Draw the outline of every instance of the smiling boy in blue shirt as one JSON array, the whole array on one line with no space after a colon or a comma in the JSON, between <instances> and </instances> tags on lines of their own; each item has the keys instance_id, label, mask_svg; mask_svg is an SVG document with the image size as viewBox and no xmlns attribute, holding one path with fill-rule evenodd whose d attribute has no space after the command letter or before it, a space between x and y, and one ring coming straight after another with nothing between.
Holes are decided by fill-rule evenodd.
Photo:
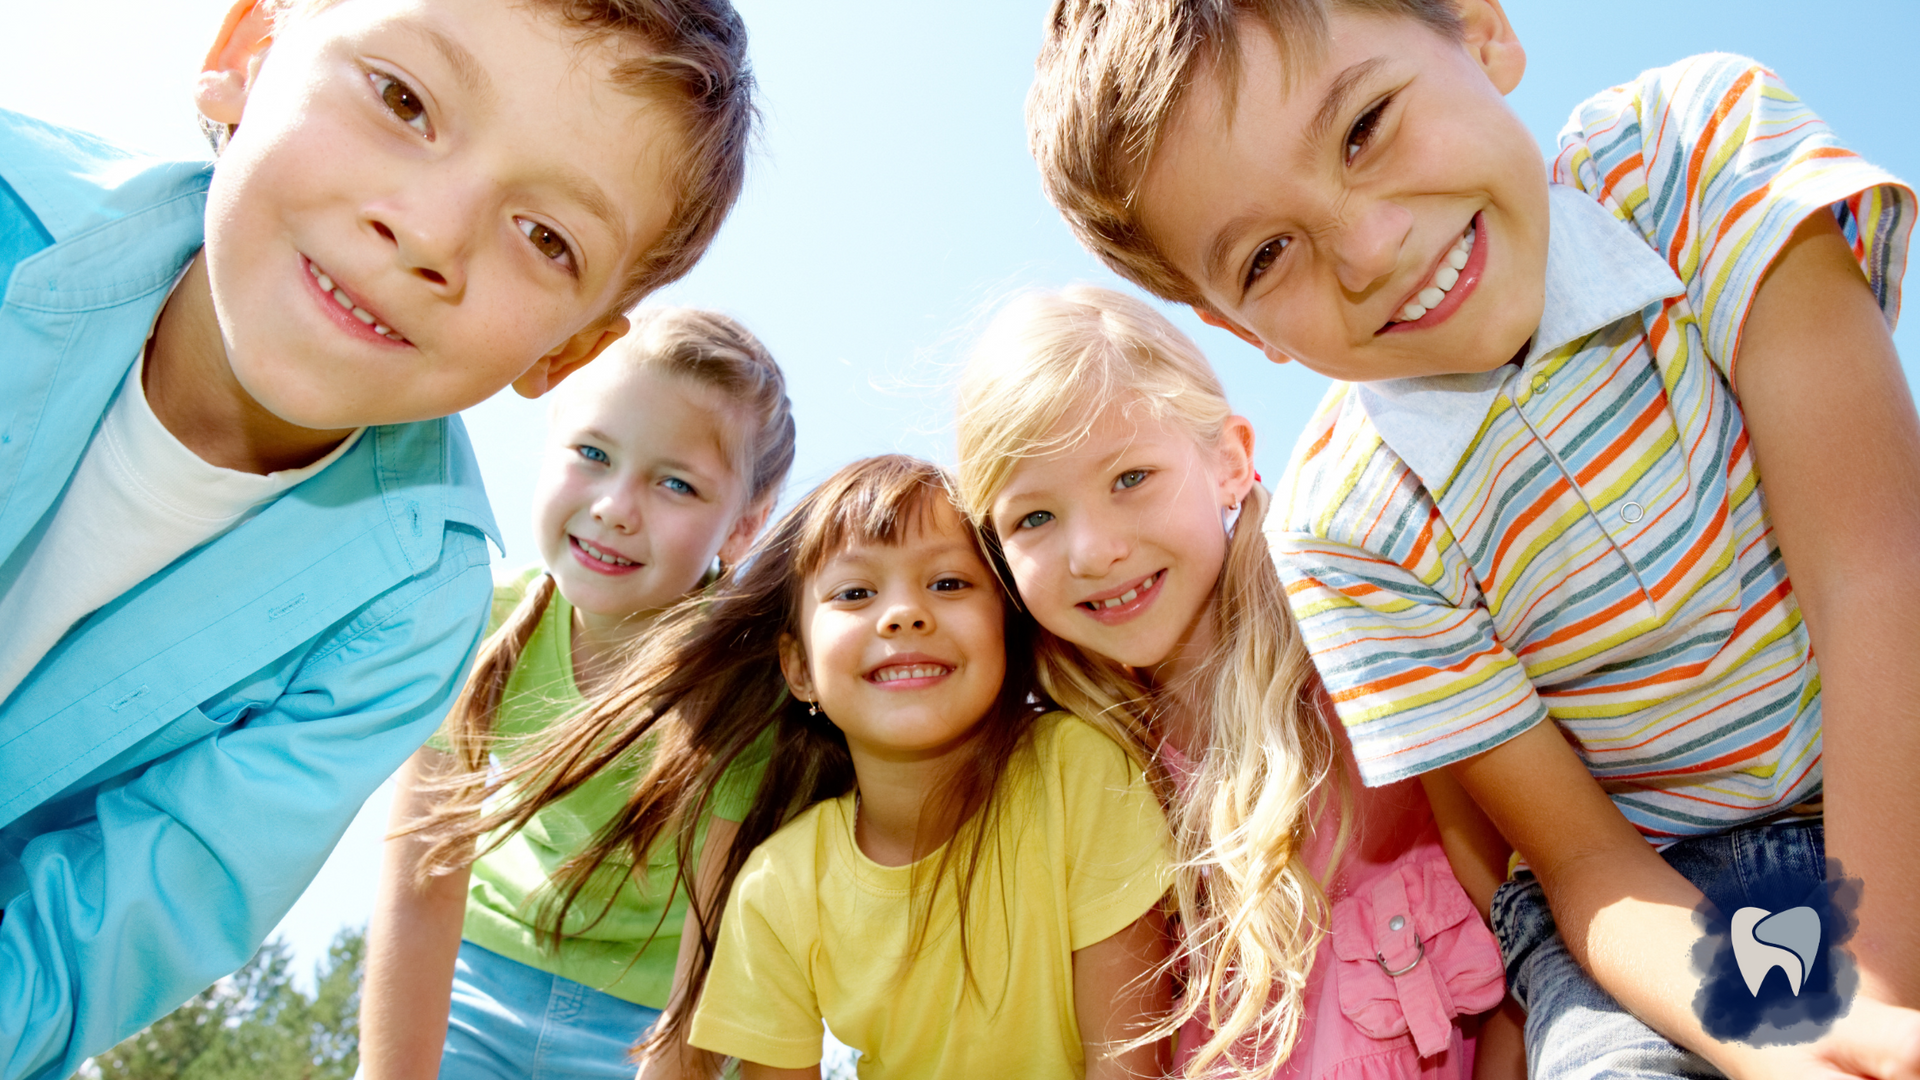
<instances>
[{"instance_id":1,"label":"smiling boy in blue shirt","mask_svg":"<svg viewBox=\"0 0 1920 1080\"><path fill-rule=\"evenodd\" d=\"M226 142L218 165L142 161L75 133L0 112L0 547L0 610L7 613L0 695L0 1077L59 1077L245 962L306 886L364 799L437 726L483 625L490 593L485 538L495 532L467 439L452 414L508 386L540 395L625 333L629 305L689 269L739 193L752 112L743 27L725 0L520 5L501 0L241 0L227 16L195 92L199 108Z\"/></svg>"}]
</instances>

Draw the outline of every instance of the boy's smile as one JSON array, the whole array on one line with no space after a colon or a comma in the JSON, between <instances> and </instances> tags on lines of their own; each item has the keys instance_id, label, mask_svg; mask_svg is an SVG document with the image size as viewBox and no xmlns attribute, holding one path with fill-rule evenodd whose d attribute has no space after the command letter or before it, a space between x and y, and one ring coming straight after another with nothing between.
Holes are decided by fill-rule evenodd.
<instances>
[{"instance_id":1,"label":"boy's smile","mask_svg":"<svg viewBox=\"0 0 1920 1080\"><path fill-rule=\"evenodd\" d=\"M1462 4L1464 40L1455 41L1410 18L1330 11L1325 49L1286 71L1278 46L1263 28L1248 24L1231 95L1213 67L1203 68L1169 125L1145 173L1140 190L1140 221L1171 263L1191 280L1224 323L1278 361L1294 359L1330 377L1356 381L1489 370L1509 361L1526 343L1541 317L1547 229L1546 171L1540 150L1501 96L1517 82L1525 60L1497 4L1476 0Z\"/></svg>"},{"instance_id":2,"label":"boy's smile","mask_svg":"<svg viewBox=\"0 0 1920 1080\"><path fill-rule=\"evenodd\" d=\"M265 52L238 37L224 47L244 60L240 124L219 162L209 197L207 263L213 303L233 376L244 393L280 419L304 428L332 429L439 417L476 403L511 382L538 393L618 335L625 323L612 311L637 254L661 236L674 205L669 168L682 140L660 111L617 87L611 73L621 54L526 6L495 0L408 0L378 4L344 0L314 14L281 19ZM203 94L203 108L219 121L222 103Z\"/></svg>"}]
</instances>

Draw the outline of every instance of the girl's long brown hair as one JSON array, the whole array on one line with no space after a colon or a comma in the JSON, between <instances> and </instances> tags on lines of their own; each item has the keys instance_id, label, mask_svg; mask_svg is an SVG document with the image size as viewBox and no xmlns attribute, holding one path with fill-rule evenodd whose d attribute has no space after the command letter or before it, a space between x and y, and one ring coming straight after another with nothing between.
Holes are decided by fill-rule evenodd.
<instances>
[{"instance_id":1,"label":"girl's long brown hair","mask_svg":"<svg viewBox=\"0 0 1920 1080\"><path fill-rule=\"evenodd\" d=\"M768 758L760 787L729 851L714 893L691 904L699 927L698 958L689 984L676 991L676 1005L697 1001L710 967L721 906L750 851L808 806L852 791L856 780L845 740L825 714L813 715L789 694L778 657L782 638L799 635L800 596L806 579L833 554L851 545L901 543L942 505L955 506L949 479L939 467L896 454L849 464L805 497L768 532L732 578L665 613L607 691L545 734L486 784L458 790L418 829L434 842L426 858L427 867L461 866L475 843L496 846L540 811L604 770L625 767L650 754L650 763L622 807L586 848L564 861L551 882L556 894L543 932L554 935L602 865L622 857L643 868L656 845L671 837L678 845L678 888L696 880L697 832L709 812L712 791L731 767L767 740ZM959 820L961 829L943 849L931 878L935 889L952 880L959 903L963 950L974 883L986 860L997 808L991 796L1008 768L1027 746L1044 702L1036 692L1030 622L1007 602L1006 679L962 762L920 818L924 824ZM649 1039L649 1048L669 1045L691 1020L691 1009L676 1006ZM955 520L981 541L955 508ZM924 918L914 940L924 940Z\"/></svg>"}]
</instances>

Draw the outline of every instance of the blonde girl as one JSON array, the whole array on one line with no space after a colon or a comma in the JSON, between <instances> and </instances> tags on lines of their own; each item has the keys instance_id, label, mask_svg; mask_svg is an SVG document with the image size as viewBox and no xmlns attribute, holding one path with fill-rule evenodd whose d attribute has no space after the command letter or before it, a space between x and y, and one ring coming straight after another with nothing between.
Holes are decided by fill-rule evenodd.
<instances>
[{"instance_id":1,"label":"blonde girl","mask_svg":"<svg viewBox=\"0 0 1920 1080\"><path fill-rule=\"evenodd\" d=\"M545 566L496 589L495 626L445 727L401 772L392 819L398 831L419 824L447 792L474 785L493 761L609 690L608 677L663 611L739 559L764 521L794 455L794 429L782 374L760 342L732 319L707 311L668 308L641 311L627 337L556 391L534 511L535 536ZM442 853L439 876L426 876L420 836L390 839L372 926L362 1013L362 1074L368 1078L632 1077L627 1053L668 1003L685 911L670 844L644 873L624 864L553 887L551 880L619 806L646 753L643 747L508 834L493 836L476 862L472 843ZM743 766L714 797L706 838L723 844L743 809L752 777Z\"/></svg>"},{"instance_id":2,"label":"blonde girl","mask_svg":"<svg viewBox=\"0 0 1920 1080\"><path fill-rule=\"evenodd\" d=\"M964 506L1002 552L1023 601L1041 626L1038 679L1048 695L1075 713L1095 719L1154 760L1175 833L1182 1001L1154 1034L1180 1033L1179 1059L1186 1076L1467 1076L1472 1052L1455 1019L1495 1006L1504 992L1497 948L1449 867L1421 789L1408 784L1370 792L1348 782L1348 760L1259 533L1268 500L1252 469L1252 425L1234 413L1198 347L1146 304L1108 290L1080 287L1016 301L997 317L963 374L959 403L959 484ZM1462 832L1479 843L1469 864L1478 892L1493 890L1498 837Z\"/></svg>"},{"instance_id":3,"label":"blonde girl","mask_svg":"<svg viewBox=\"0 0 1920 1080\"><path fill-rule=\"evenodd\" d=\"M689 1071L709 1063L673 1055L677 1032L688 1028L693 1046L741 1059L744 1078L819 1077L822 1021L861 1055L862 1077L1116 1077L1163 1072L1159 1046L1125 1046L1167 1007L1160 900L1165 890L1165 821L1141 771L1122 748L1082 720L1047 710L1033 682L1031 624L1008 602L976 532L956 509L945 473L913 458L887 456L850 464L805 498L756 546L738 577L666 617L612 692L491 787L507 799L474 828L513 826L645 742L658 740L652 766L580 861L646 857L663 838L683 837L707 814L713 788L739 758L770 742L764 779L729 854L695 869L681 845L683 874L699 882L700 946L685 987L698 1012L675 1009L649 1048Z\"/></svg>"}]
</instances>

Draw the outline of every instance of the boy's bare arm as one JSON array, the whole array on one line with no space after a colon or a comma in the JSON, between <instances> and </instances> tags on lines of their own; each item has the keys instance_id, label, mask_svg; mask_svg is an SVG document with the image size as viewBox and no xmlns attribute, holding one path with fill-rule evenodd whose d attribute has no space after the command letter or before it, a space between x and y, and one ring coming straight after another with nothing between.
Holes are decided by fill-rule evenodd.
<instances>
[{"instance_id":1,"label":"boy's bare arm","mask_svg":"<svg viewBox=\"0 0 1920 1080\"><path fill-rule=\"evenodd\" d=\"M1172 1005L1171 988L1164 965L1170 947L1165 915L1156 906L1117 934L1073 952L1074 1007L1085 1054L1087 1080L1121 1080L1128 1077L1164 1077L1170 1064L1169 1046L1165 1040L1127 1050L1120 1049L1166 1015Z\"/></svg>"},{"instance_id":2,"label":"boy's bare arm","mask_svg":"<svg viewBox=\"0 0 1920 1080\"><path fill-rule=\"evenodd\" d=\"M1823 768L1828 854L1839 859L1846 874L1864 879L1858 932L1850 948L1864 975L1863 991L1903 1005L1920 1006L1920 923L1911 907L1920 885L1920 666L1920 424L1883 316L1831 214L1821 212L1804 221L1762 282L1745 323L1733 372L1773 525L1819 664L1824 728Z\"/></svg>"},{"instance_id":3,"label":"boy's bare arm","mask_svg":"<svg viewBox=\"0 0 1920 1080\"><path fill-rule=\"evenodd\" d=\"M1692 1007L1701 979L1691 966L1692 947L1702 934L1694 916L1705 896L1661 858L1613 804L1553 723L1543 722L1497 747L1449 769L1526 859L1544 889L1561 937L1574 957L1616 1001L1668 1039L1701 1055L1735 1080L1866 1077L1920 1080L1920 1014L1863 999L1817 1044L1758 1048L1709 1038Z\"/></svg>"},{"instance_id":4,"label":"boy's bare arm","mask_svg":"<svg viewBox=\"0 0 1920 1080\"><path fill-rule=\"evenodd\" d=\"M1454 874L1484 920L1489 918L1491 895L1506 878L1512 847L1483 811L1446 770L1434 770L1419 776L1441 837L1442 846Z\"/></svg>"},{"instance_id":5,"label":"boy's bare arm","mask_svg":"<svg viewBox=\"0 0 1920 1080\"><path fill-rule=\"evenodd\" d=\"M432 878L423 889L414 886L415 871L429 845L413 835L386 840L378 896L370 927L360 1017L362 1071L367 1080L431 1080L438 1075L450 1010L450 996L465 910L469 874L467 870ZM389 828L398 830L431 810L434 797L420 789L424 781L453 768L452 756L424 747L405 763L398 774Z\"/></svg>"}]
</instances>

